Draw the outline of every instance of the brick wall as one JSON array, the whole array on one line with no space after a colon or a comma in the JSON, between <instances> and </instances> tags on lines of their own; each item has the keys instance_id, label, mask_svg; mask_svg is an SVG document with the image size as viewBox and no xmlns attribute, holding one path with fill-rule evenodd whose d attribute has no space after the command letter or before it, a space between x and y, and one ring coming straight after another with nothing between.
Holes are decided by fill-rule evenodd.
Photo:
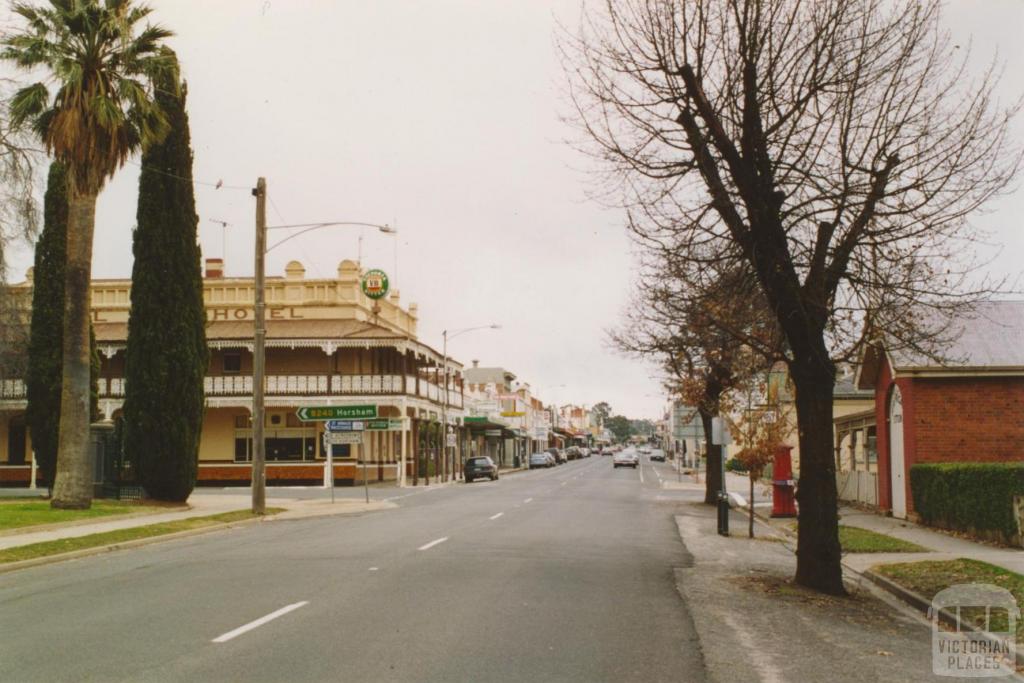
<instances>
[{"instance_id":1,"label":"brick wall","mask_svg":"<svg viewBox=\"0 0 1024 683\"><path fill-rule=\"evenodd\" d=\"M1024 377L900 378L893 381L888 363L883 363L875 380L875 408L877 428L878 467L880 472L879 507L890 511L892 504L889 447L888 404L894 382L901 389L904 417L904 457L908 490L906 494L908 515L913 512L913 501L909 486L909 469L913 464L957 461L1000 462L1024 459Z\"/></svg>"},{"instance_id":2,"label":"brick wall","mask_svg":"<svg viewBox=\"0 0 1024 683\"><path fill-rule=\"evenodd\" d=\"M980 378L920 379L914 381L915 426L916 436L915 463L962 461L997 462L1012 460L1024 460L1024 378Z\"/></svg>"}]
</instances>

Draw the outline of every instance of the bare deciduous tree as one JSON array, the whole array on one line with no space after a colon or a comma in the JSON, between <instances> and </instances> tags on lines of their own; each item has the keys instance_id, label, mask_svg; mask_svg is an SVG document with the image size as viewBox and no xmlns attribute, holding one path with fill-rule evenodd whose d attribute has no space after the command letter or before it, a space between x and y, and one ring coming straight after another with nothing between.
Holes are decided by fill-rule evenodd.
<instances>
[{"instance_id":1,"label":"bare deciduous tree","mask_svg":"<svg viewBox=\"0 0 1024 683\"><path fill-rule=\"evenodd\" d=\"M748 268L738 268L718 273L715 280L701 290L689 279L686 264L661 245L646 240L642 263L642 279L647 285L635 295L620 327L610 333L612 343L618 350L655 361L665 373L663 383L668 392L696 410L700 418L705 437L707 458L705 504L715 505L722 483L721 464L722 448L710 442L712 419L723 412L723 397L780 358L781 341L774 320L770 318L757 284Z\"/></svg>"},{"instance_id":2,"label":"bare deciduous tree","mask_svg":"<svg viewBox=\"0 0 1024 683\"><path fill-rule=\"evenodd\" d=\"M736 258L750 265L786 338L788 366L796 391L801 457L797 583L830 593L843 594L831 438L831 399L836 359L849 357L864 337L879 329L910 344L924 342L935 329L923 329L922 306L940 310L972 301L993 287L972 279L974 244L979 236L967 221L972 212L1008 187L1021 162L1020 150L1009 141L1009 125L1021 102L1000 104L992 94L999 78L995 66L975 79L941 27L939 0L608 0L586 10L578 32L562 41L575 117L583 133L584 147L604 162L606 188L629 207L635 230L674 244L676 256L695 268L698 282L709 265Z\"/></svg>"}]
</instances>

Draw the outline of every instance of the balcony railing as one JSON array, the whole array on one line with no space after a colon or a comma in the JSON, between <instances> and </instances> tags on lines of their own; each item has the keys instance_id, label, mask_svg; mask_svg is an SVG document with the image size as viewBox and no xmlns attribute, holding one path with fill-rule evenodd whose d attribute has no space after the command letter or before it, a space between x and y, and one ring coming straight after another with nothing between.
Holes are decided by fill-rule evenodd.
<instances>
[{"instance_id":1,"label":"balcony railing","mask_svg":"<svg viewBox=\"0 0 1024 683\"><path fill-rule=\"evenodd\" d=\"M0 381L0 400L13 400L24 399L26 396L26 388L23 380L19 379L5 379Z\"/></svg>"},{"instance_id":2,"label":"balcony railing","mask_svg":"<svg viewBox=\"0 0 1024 683\"><path fill-rule=\"evenodd\" d=\"M417 396L440 402L444 397L444 389L421 378L418 390L415 376L389 375L349 375L306 374L302 375L270 375L266 377L266 396L344 396L367 395L400 395ZM245 375L207 376L204 380L204 391L208 397L222 397L251 396L253 391L253 377ZM99 378L98 383L98 393L101 398L124 398L124 378ZM0 380L0 400L23 400L26 396L24 381L19 379ZM450 406L462 407L462 396L454 383L449 386L448 401Z\"/></svg>"}]
</instances>

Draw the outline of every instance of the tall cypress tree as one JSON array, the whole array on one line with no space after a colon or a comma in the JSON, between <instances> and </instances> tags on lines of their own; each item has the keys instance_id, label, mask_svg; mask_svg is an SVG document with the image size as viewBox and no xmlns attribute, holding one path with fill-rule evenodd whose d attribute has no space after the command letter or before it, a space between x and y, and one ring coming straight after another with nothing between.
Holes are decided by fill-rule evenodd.
<instances>
[{"instance_id":1,"label":"tall cypress tree","mask_svg":"<svg viewBox=\"0 0 1024 683\"><path fill-rule=\"evenodd\" d=\"M62 341L68 207L66 171L62 163L53 161L49 170L47 189L44 199L44 227L35 249L29 355L26 380L27 400L26 420L41 478L52 486L57 453L62 378Z\"/></svg>"},{"instance_id":2,"label":"tall cypress tree","mask_svg":"<svg viewBox=\"0 0 1024 683\"><path fill-rule=\"evenodd\" d=\"M138 464L139 477L148 494L158 500L185 501L194 489L205 397L203 383L208 364L197 226L192 179L192 154L184 84L168 79L157 85L156 99L172 127L164 142L153 146L142 156L136 227L133 238L134 259L126 357L125 440L125 453Z\"/></svg>"}]
</instances>

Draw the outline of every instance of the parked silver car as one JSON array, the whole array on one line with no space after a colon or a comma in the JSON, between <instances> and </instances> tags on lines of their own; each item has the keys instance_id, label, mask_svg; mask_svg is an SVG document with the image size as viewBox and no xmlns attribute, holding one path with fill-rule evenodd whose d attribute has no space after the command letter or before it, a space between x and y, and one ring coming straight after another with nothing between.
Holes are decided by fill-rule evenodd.
<instances>
[{"instance_id":1,"label":"parked silver car","mask_svg":"<svg viewBox=\"0 0 1024 683\"><path fill-rule=\"evenodd\" d=\"M556 463L554 458L549 452L540 452L530 455L529 462L529 468L532 469L553 467Z\"/></svg>"}]
</instances>

